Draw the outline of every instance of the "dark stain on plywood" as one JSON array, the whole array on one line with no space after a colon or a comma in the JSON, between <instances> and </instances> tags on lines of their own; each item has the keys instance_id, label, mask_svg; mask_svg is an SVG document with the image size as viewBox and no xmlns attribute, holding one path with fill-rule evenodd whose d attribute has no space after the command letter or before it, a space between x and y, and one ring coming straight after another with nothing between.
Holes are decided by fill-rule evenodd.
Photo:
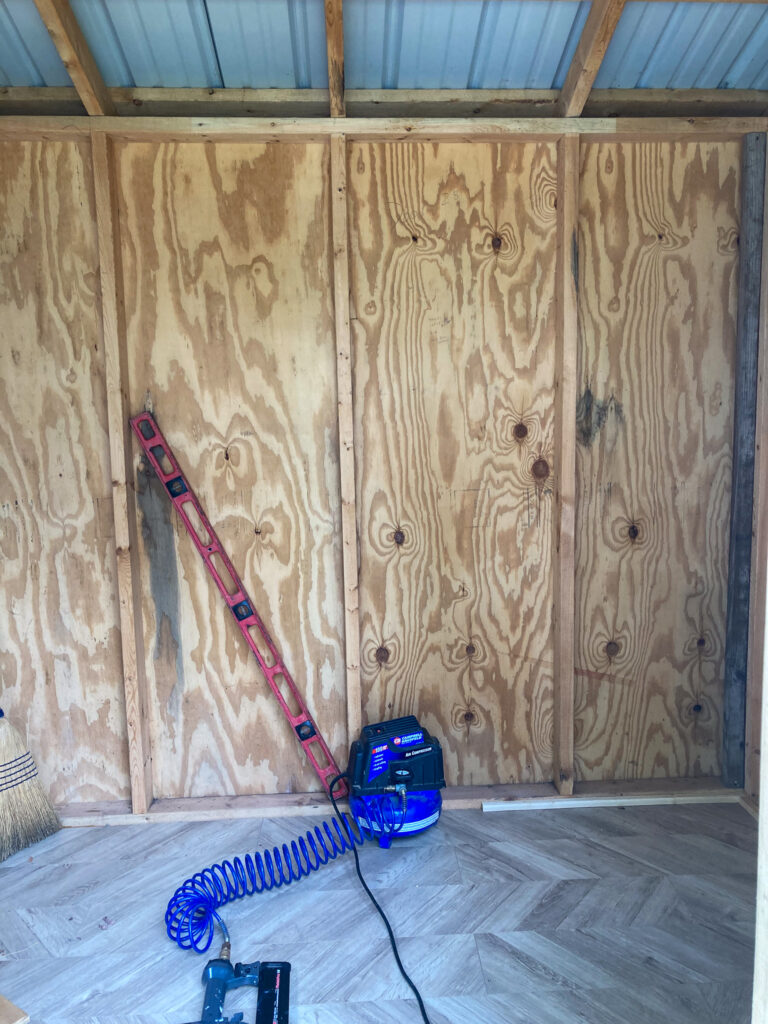
<instances>
[{"instance_id":1,"label":"dark stain on plywood","mask_svg":"<svg viewBox=\"0 0 768 1024\"><path fill-rule=\"evenodd\" d=\"M157 673L162 676L162 684L158 689L158 696L167 708L172 720L177 715L184 684L183 652L179 628L179 581L173 517L175 513L164 486L158 478L147 459L142 456L137 473L136 495L140 513L140 523L143 545L149 564L149 586L154 607L155 635L152 653Z\"/></svg>"},{"instance_id":2,"label":"dark stain on plywood","mask_svg":"<svg viewBox=\"0 0 768 1024\"><path fill-rule=\"evenodd\" d=\"M612 394L607 400L596 399L588 385L577 400L576 415L576 436L579 443L586 446L590 446L605 425L609 414L614 415L618 426L624 422L623 409Z\"/></svg>"},{"instance_id":3,"label":"dark stain on plywood","mask_svg":"<svg viewBox=\"0 0 768 1024\"><path fill-rule=\"evenodd\" d=\"M576 761L578 778L599 780L719 774L733 415L733 391L722 383L733 380L738 256L740 147L738 143L592 142L583 145L579 224L579 378L586 383L578 412L576 556Z\"/></svg>"}]
</instances>

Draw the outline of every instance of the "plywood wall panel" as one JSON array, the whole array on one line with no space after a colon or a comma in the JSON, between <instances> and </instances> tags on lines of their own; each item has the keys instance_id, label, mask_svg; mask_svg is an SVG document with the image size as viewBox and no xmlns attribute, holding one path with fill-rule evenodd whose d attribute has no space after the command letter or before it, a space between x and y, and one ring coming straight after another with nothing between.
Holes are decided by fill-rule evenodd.
<instances>
[{"instance_id":1,"label":"plywood wall panel","mask_svg":"<svg viewBox=\"0 0 768 1024\"><path fill-rule=\"evenodd\" d=\"M556 153L550 144L350 144L348 160L360 558L361 683L367 721L414 713L442 739L449 783L468 784L549 779L552 771L552 584L551 580Z\"/></svg>"},{"instance_id":2,"label":"plywood wall panel","mask_svg":"<svg viewBox=\"0 0 768 1024\"><path fill-rule=\"evenodd\" d=\"M4 143L0 144L0 704L28 739L45 787L57 803L128 797L128 777L107 428L97 248L90 153L87 142Z\"/></svg>"},{"instance_id":3,"label":"plywood wall panel","mask_svg":"<svg viewBox=\"0 0 768 1024\"><path fill-rule=\"evenodd\" d=\"M284 656L324 734L341 761L346 760L341 540L327 146L124 144L117 147L120 231L123 256L131 403L136 412L149 404ZM184 530L157 482L135 457L141 541L138 559L143 581L147 674L153 695L152 726L155 795L164 797L316 790L319 784Z\"/></svg>"},{"instance_id":4,"label":"plywood wall panel","mask_svg":"<svg viewBox=\"0 0 768 1024\"><path fill-rule=\"evenodd\" d=\"M583 145L579 239L580 353L577 426L576 687L576 761L581 779L613 779L715 775L720 771L725 610L727 576L739 215L739 143L607 143Z\"/></svg>"}]
</instances>

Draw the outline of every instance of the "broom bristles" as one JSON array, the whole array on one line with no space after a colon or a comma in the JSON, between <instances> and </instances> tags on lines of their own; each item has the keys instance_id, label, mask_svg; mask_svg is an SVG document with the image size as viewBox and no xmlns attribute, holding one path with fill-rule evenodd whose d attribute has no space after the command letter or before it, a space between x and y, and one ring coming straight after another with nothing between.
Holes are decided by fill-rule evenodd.
<instances>
[{"instance_id":1,"label":"broom bristles","mask_svg":"<svg viewBox=\"0 0 768 1024\"><path fill-rule=\"evenodd\" d=\"M39 782L36 765L17 730L9 723L0 708L0 863L17 852L47 837L62 828L60 822Z\"/></svg>"}]
</instances>

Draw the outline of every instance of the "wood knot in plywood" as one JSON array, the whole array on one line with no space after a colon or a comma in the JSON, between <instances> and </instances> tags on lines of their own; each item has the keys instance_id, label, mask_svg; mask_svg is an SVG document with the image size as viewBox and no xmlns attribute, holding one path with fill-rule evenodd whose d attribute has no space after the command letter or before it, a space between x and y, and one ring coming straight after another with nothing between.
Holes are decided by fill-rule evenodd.
<instances>
[{"instance_id":1,"label":"wood knot in plywood","mask_svg":"<svg viewBox=\"0 0 768 1024\"><path fill-rule=\"evenodd\" d=\"M531 472L534 478L538 483L543 484L548 478L550 474L550 467L548 462L545 458L541 457L534 461L531 467Z\"/></svg>"},{"instance_id":2,"label":"wood knot in plywood","mask_svg":"<svg viewBox=\"0 0 768 1024\"><path fill-rule=\"evenodd\" d=\"M451 721L453 728L456 732L463 732L467 738L471 730L479 730L483 728L483 713L481 709L474 699L470 699L467 703L454 705L451 712Z\"/></svg>"}]
</instances>

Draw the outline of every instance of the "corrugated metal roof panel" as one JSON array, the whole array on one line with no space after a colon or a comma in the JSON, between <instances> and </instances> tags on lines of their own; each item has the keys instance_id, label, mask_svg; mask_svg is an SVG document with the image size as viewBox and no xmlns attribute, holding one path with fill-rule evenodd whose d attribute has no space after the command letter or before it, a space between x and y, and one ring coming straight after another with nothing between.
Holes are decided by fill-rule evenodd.
<instances>
[{"instance_id":1,"label":"corrugated metal roof panel","mask_svg":"<svg viewBox=\"0 0 768 1024\"><path fill-rule=\"evenodd\" d=\"M348 88L546 88L561 86L589 9L587 0L416 0L345 0L345 78Z\"/></svg>"},{"instance_id":2,"label":"corrugated metal roof panel","mask_svg":"<svg viewBox=\"0 0 768 1024\"><path fill-rule=\"evenodd\" d=\"M71 86L71 81L32 0L0 0L0 86Z\"/></svg>"},{"instance_id":3,"label":"corrugated metal roof panel","mask_svg":"<svg viewBox=\"0 0 768 1024\"><path fill-rule=\"evenodd\" d=\"M322 88L328 85L323 0L125 0L70 0L107 85L177 87L245 87Z\"/></svg>"},{"instance_id":4,"label":"corrugated metal roof panel","mask_svg":"<svg viewBox=\"0 0 768 1024\"><path fill-rule=\"evenodd\" d=\"M637 2L632 1L625 8L596 80L595 88L715 88L768 89L768 8L762 4Z\"/></svg>"},{"instance_id":5,"label":"corrugated metal roof panel","mask_svg":"<svg viewBox=\"0 0 768 1024\"><path fill-rule=\"evenodd\" d=\"M208 22L204 0L69 0L104 79L108 86L177 87L216 87L222 85Z\"/></svg>"},{"instance_id":6,"label":"corrugated metal roof panel","mask_svg":"<svg viewBox=\"0 0 768 1024\"><path fill-rule=\"evenodd\" d=\"M328 82L324 5L321 0L208 0L207 7L225 86L261 88L327 88Z\"/></svg>"}]
</instances>

